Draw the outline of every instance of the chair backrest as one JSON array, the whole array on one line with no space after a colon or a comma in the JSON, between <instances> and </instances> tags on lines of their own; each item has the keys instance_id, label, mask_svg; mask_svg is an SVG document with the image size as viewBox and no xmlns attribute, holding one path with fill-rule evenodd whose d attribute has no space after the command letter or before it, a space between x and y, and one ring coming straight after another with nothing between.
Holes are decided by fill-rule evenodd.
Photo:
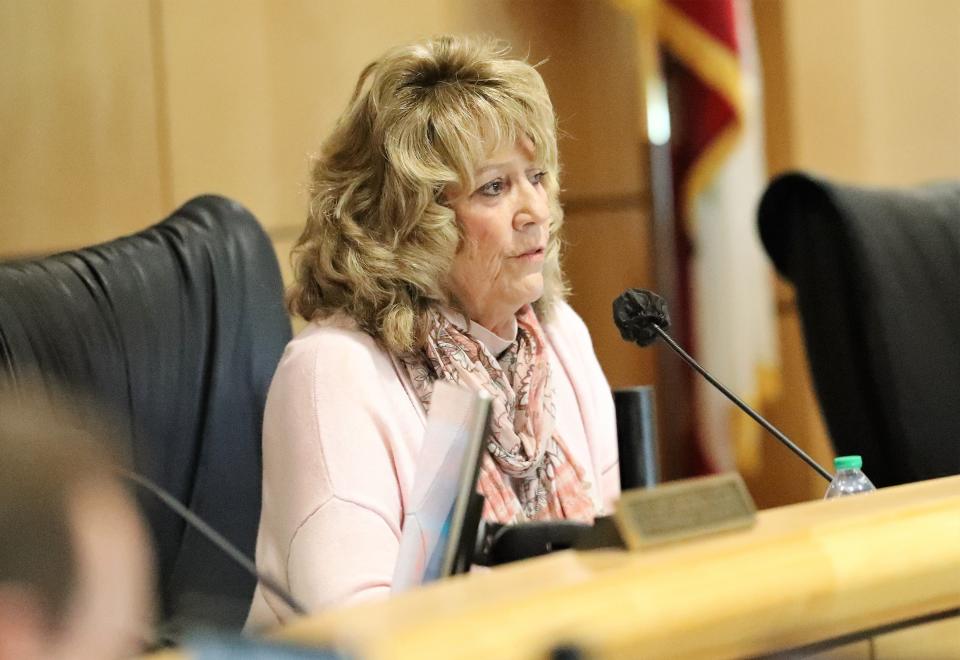
<instances>
[{"instance_id":1,"label":"chair backrest","mask_svg":"<svg viewBox=\"0 0 960 660\"><path fill-rule=\"evenodd\" d=\"M867 188L832 184L797 172L772 181L761 202L758 215L761 238L777 269L794 284L815 386L835 450L840 454L862 454L866 472L877 485L883 486L960 473L960 248L960 185L957 181L907 189Z\"/></svg>"},{"instance_id":2,"label":"chair backrest","mask_svg":"<svg viewBox=\"0 0 960 660\"><path fill-rule=\"evenodd\" d=\"M100 245L39 259L0 264L0 378L9 383L39 377L44 384L78 390L115 414L137 471L162 486L244 551L253 555L261 501L261 421L268 385L292 329L282 303L282 284L273 246L253 216L239 204L224 198L209 196L193 199L161 223L136 234ZM162 613L167 621L241 627L252 596L254 580L151 496L139 496L156 544Z\"/></svg>"}]
</instances>

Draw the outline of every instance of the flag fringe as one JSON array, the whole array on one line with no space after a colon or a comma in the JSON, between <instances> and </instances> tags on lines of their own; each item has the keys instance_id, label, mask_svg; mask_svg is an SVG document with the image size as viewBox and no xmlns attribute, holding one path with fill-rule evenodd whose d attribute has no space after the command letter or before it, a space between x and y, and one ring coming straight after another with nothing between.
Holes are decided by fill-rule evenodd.
<instances>
[{"instance_id":1,"label":"flag fringe","mask_svg":"<svg viewBox=\"0 0 960 660\"><path fill-rule=\"evenodd\" d=\"M762 435L765 431L752 419L737 408L732 408L729 425L737 469L746 476L756 475L763 468ZM755 367L757 389L750 396L744 397L744 401L754 409L761 410L770 403L780 398L782 391L782 382L780 370L776 365L760 364Z\"/></svg>"}]
</instances>

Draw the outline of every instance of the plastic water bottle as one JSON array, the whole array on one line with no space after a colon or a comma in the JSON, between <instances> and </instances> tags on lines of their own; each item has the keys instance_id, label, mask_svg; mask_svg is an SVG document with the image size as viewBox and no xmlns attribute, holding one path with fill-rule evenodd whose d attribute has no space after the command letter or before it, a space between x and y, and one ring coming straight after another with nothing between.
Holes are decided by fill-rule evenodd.
<instances>
[{"instance_id":1,"label":"plastic water bottle","mask_svg":"<svg viewBox=\"0 0 960 660\"><path fill-rule=\"evenodd\" d=\"M864 492L875 491L875 487L861 470L862 464L862 458L858 455L836 457L834 461L835 474L826 492L824 499L853 495Z\"/></svg>"}]
</instances>

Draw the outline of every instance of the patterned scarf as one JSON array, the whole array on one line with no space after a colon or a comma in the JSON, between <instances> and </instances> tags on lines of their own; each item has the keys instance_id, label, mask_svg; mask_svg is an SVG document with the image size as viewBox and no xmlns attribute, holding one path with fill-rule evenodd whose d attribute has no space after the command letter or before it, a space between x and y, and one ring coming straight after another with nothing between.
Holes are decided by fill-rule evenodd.
<instances>
[{"instance_id":1,"label":"patterned scarf","mask_svg":"<svg viewBox=\"0 0 960 660\"><path fill-rule=\"evenodd\" d=\"M429 409L434 380L441 378L468 389L487 391L492 397L491 433L481 465L478 490L485 498L484 519L506 524L530 520L563 519L592 522L596 509L587 493L591 485L584 480L584 473L554 429L555 410L543 332L530 305L519 311L517 340L497 360L481 342L461 330L438 312L432 312L432 325L420 360L409 360L404 363L425 409Z\"/></svg>"}]
</instances>

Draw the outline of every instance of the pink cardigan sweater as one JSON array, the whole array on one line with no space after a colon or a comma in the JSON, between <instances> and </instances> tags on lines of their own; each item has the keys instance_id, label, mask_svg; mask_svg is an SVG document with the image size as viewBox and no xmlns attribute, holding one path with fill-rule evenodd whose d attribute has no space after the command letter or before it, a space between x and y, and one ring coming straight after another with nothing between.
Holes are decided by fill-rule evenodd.
<instances>
[{"instance_id":1,"label":"pink cardigan sweater","mask_svg":"<svg viewBox=\"0 0 960 660\"><path fill-rule=\"evenodd\" d=\"M256 552L257 568L278 580L310 611L389 593L401 533L404 505L412 490L417 457L425 427L425 413L407 377L404 367L347 318L337 317L312 323L287 345L271 385L265 411L263 437L263 502ZM599 511L610 511L620 491L614 410L610 389L596 359L586 326L570 307L562 302L545 328L556 394L557 429L593 484L589 490ZM283 603L258 586L246 627L256 629L281 623L293 614Z\"/></svg>"}]
</instances>

